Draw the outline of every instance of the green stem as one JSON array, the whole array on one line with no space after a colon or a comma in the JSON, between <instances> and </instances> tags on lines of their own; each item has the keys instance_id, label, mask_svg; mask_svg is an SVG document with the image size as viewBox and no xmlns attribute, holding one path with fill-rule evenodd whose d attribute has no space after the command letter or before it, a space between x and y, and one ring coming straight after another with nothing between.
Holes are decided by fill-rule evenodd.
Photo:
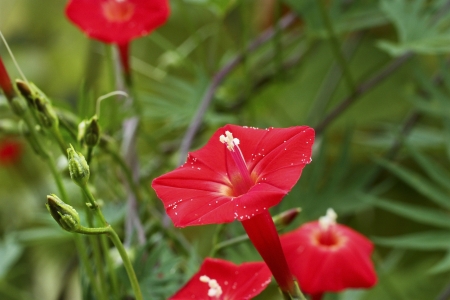
<instances>
[{"instance_id":1,"label":"green stem","mask_svg":"<svg viewBox=\"0 0 450 300\"><path fill-rule=\"evenodd\" d=\"M122 259L126 270L131 284L137 300L143 300L142 296L135 272L129 259L125 249L117 234L112 227L108 224L103 215L90 190L86 184L81 186L82 189L88 198L90 204L90 208L94 210L94 213L103 225L103 228L88 228L81 226L77 232L85 234L98 234L107 233L118 250L120 255Z\"/></svg>"},{"instance_id":2,"label":"green stem","mask_svg":"<svg viewBox=\"0 0 450 300\"><path fill-rule=\"evenodd\" d=\"M213 257L216 255L217 251L216 245L218 245L218 242L219 236L224 227L224 224L221 224L217 225L215 232L212 239L212 248L210 252L209 257Z\"/></svg>"},{"instance_id":3,"label":"green stem","mask_svg":"<svg viewBox=\"0 0 450 300\"><path fill-rule=\"evenodd\" d=\"M87 185L87 184L81 186L82 189L85 194L86 195L89 202L89 208L93 210L94 214L103 226L105 226L105 227L109 225L107 221L105 219L95 199Z\"/></svg>"},{"instance_id":4,"label":"green stem","mask_svg":"<svg viewBox=\"0 0 450 300\"><path fill-rule=\"evenodd\" d=\"M107 238L103 235L100 238L101 244L103 251L104 252L106 257L106 261L111 281L113 296L114 294L118 300L119 297L119 288L117 275L115 271L114 263L110 254L109 253L109 247Z\"/></svg>"},{"instance_id":5,"label":"green stem","mask_svg":"<svg viewBox=\"0 0 450 300\"><path fill-rule=\"evenodd\" d=\"M95 263L97 267L98 278L100 283L101 300L102 299L107 299L107 284L104 269L103 267L104 263L103 263L101 251L99 242L97 236L90 236L89 240L92 246L92 250L94 258ZM94 227L93 221L91 217L89 217L89 209L86 205L85 207L88 224L91 228Z\"/></svg>"},{"instance_id":6,"label":"green stem","mask_svg":"<svg viewBox=\"0 0 450 300\"><path fill-rule=\"evenodd\" d=\"M317 0L321 16L330 39L331 48L335 57L343 72L344 77L349 90L352 94L356 92L356 87L347 62L343 54L337 37L334 31L333 26L331 20L327 11L323 0Z\"/></svg>"},{"instance_id":7,"label":"green stem","mask_svg":"<svg viewBox=\"0 0 450 300\"><path fill-rule=\"evenodd\" d=\"M51 130L50 130L55 140L59 146L61 151L63 155L67 157L67 149L68 147L65 142L61 135L58 125L53 125L55 126L52 126Z\"/></svg>"},{"instance_id":8,"label":"green stem","mask_svg":"<svg viewBox=\"0 0 450 300\"><path fill-rule=\"evenodd\" d=\"M32 139L34 143L39 149L39 151L43 158L48 164L53 177L56 184L61 197L65 203L71 203L67 193L63 183L62 178L60 174L57 169L56 165L47 150L43 147L38 137L32 122L28 114L22 117L27 126ZM102 291L99 286L96 280L94 272L92 266L89 261L87 253L87 246L85 241L79 236L75 234L74 237L76 247L81 259L82 265L86 271L95 293L98 299L106 299L106 297L102 297L103 295ZM101 268L101 265L97 266Z\"/></svg>"}]
</instances>

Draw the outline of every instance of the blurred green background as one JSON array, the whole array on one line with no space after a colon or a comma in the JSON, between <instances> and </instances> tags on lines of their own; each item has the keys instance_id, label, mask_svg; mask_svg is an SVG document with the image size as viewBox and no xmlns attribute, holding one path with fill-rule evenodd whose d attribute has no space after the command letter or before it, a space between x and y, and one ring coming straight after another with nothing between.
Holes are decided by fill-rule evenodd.
<instances>
[{"instance_id":1,"label":"blurred green background","mask_svg":"<svg viewBox=\"0 0 450 300\"><path fill-rule=\"evenodd\" d=\"M237 222L228 224L219 232L216 225L169 230L185 242L185 250L157 229L162 220L149 218L149 209L164 210L149 187L152 179L176 167L182 139L206 91L214 82L214 76L239 55L240 60L218 85L191 149L200 148L218 127L228 123L260 127L306 125L316 128L317 134L312 163L306 167L298 184L272 213L277 213L293 207L302 207L302 213L284 232L323 215L328 207L333 207L339 215L338 220L371 238L376 246L373 258L380 280L375 288L326 295L325 299L449 299L450 271L450 76L448 56L450 49L450 2L439 0L303 0L172 0L169 21L153 33L132 42L131 62L137 95L143 108L138 143L141 185L148 191L148 202L138 205L146 239L145 245L138 245L135 236L124 237L135 256L149 258L137 270L146 299L164 299L174 293L196 270L202 260L211 250L211 236L217 234L221 241L245 233ZM19 163L0 167L0 299L90 299L86 278L80 276L71 236L58 228L45 209L45 196L57 190L45 165L23 141L24 151ZM0 28L25 76L53 99L54 105L81 118L92 116L96 98L115 90L111 47L89 39L66 19L64 12L66 1L0 0ZM120 171L110 164L111 158L100 153L92 168L96 171L92 182L104 205L105 216L121 232L124 227L126 190L120 183ZM103 101L100 121L103 132L119 140L121 118L129 116L110 107L121 104L121 98ZM244 242L219 252L219 256L237 263L260 259L250 243ZM0 54L12 78L21 78L4 45L0 42ZM17 122L4 98L0 98L0 118ZM273 283L256 299L278 299L277 286ZM71 198L81 197L61 163ZM274 33L250 51L248 47L258 38L267 37L270 30ZM89 110L81 111L79 102L82 97L89 99ZM294 17L286 28L277 23L290 17Z\"/></svg>"}]
</instances>

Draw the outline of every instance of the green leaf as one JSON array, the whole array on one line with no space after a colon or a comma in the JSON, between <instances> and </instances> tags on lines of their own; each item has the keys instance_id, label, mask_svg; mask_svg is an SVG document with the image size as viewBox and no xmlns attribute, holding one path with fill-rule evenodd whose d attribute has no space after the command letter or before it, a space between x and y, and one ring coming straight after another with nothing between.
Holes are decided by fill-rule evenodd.
<instances>
[{"instance_id":1,"label":"green leaf","mask_svg":"<svg viewBox=\"0 0 450 300\"><path fill-rule=\"evenodd\" d=\"M382 40L379 44L380 47L394 56L399 56L409 51L413 51L424 54L429 54L446 53L450 51L450 35L448 22L450 17L449 14L443 14L439 12L445 11L444 6L446 1L434 1L430 3L425 0L417 0L413 1L407 0L383 0L381 3L381 8L397 29L398 35L398 43L394 43Z\"/></svg>"},{"instance_id":2,"label":"green leaf","mask_svg":"<svg viewBox=\"0 0 450 300\"><path fill-rule=\"evenodd\" d=\"M425 224L436 226L443 228L450 229L450 214L443 212L439 210L429 208L417 205L402 203L369 195L361 195L361 198L369 202L373 205L404 217L415 221L420 223Z\"/></svg>"},{"instance_id":3,"label":"green leaf","mask_svg":"<svg viewBox=\"0 0 450 300\"><path fill-rule=\"evenodd\" d=\"M23 247L10 237L7 236L4 241L0 242L0 279L4 277L8 272L12 266L20 257L23 251Z\"/></svg>"},{"instance_id":4,"label":"green leaf","mask_svg":"<svg viewBox=\"0 0 450 300\"><path fill-rule=\"evenodd\" d=\"M421 153L415 148L407 145L408 152L412 155L416 162L420 165L427 175L437 183L441 185L441 187L445 189L449 189L450 175L447 170L443 168L427 157Z\"/></svg>"},{"instance_id":5,"label":"green leaf","mask_svg":"<svg viewBox=\"0 0 450 300\"><path fill-rule=\"evenodd\" d=\"M409 170L383 159L377 159L377 162L382 166L390 171L421 194L427 197L432 201L441 206L445 207L446 209L450 209L450 196L443 193L427 180L421 176Z\"/></svg>"},{"instance_id":6,"label":"green leaf","mask_svg":"<svg viewBox=\"0 0 450 300\"><path fill-rule=\"evenodd\" d=\"M223 17L236 5L237 1L233 0L184 0L187 2L199 4L207 8L220 17Z\"/></svg>"},{"instance_id":7,"label":"green leaf","mask_svg":"<svg viewBox=\"0 0 450 300\"><path fill-rule=\"evenodd\" d=\"M431 274L436 274L446 272L450 270L450 251L448 251L442 260L430 269L427 271Z\"/></svg>"},{"instance_id":8,"label":"green leaf","mask_svg":"<svg viewBox=\"0 0 450 300\"><path fill-rule=\"evenodd\" d=\"M450 232L446 231L429 231L425 232L415 233L401 236L387 237L374 237L370 238L377 244L380 245L393 247L398 248L410 249L415 250L446 250L450 249Z\"/></svg>"}]
</instances>

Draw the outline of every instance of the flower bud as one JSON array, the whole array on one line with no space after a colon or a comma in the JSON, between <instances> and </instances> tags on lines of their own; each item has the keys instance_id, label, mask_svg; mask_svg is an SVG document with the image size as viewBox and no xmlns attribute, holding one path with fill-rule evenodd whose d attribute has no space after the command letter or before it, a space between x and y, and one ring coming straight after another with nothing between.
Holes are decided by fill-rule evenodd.
<instances>
[{"instance_id":1,"label":"flower bud","mask_svg":"<svg viewBox=\"0 0 450 300\"><path fill-rule=\"evenodd\" d=\"M78 127L78 139L80 142L84 142L87 146L92 147L96 146L98 143L100 139L100 129L97 116L96 115L89 120L85 120L80 123Z\"/></svg>"},{"instance_id":2,"label":"flower bud","mask_svg":"<svg viewBox=\"0 0 450 300\"><path fill-rule=\"evenodd\" d=\"M57 195L52 194L47 196L47 201L46 206L48 210L57 223L65 230L71 232L76 232L80 225L80 219L78 214L76 210L71 206L65 203L56 196Z\"/></svg>"},{"instance_id":3,"label":"flower bud","mask_svg":"<svg viewBox=\"0 0 450 300\"><path fill-rule=\"evenodd\" d=\"M77 185L82 186L86 185L89 179L90 173L89 167L84 157L81 153L75 151L75 150L72 145L67 149L68 157L68 163L70 175L72 179Z\"/></svg>"},{"instance_id":4,"label":"flower bud","mask_svg":"<svg viewBox=\"0 0 450 300\"><path fill-rule=\"evenodd\" d=\"M301 208L294 208L285 211L273 217L274 224L276 225L278 229L281 229L287 226L292 223L293 219L294 220L301 210Z\"/></svg>"},{"instance_id":5,"label":"flower bud","mask_svg":"<svg viewBox=\"0 0 450 300\"><path fill-rule=\"evenodd\" d=\"M16 80L16 84L17 88L22 96L27 101L29 106L35 108L38 112L38 117L40 122L43 127L48 127L57 126L59 122L58 118L49 100L45 94L41 91L32 83L27 83L20 80Z\"/></svg>"}]
</instances>

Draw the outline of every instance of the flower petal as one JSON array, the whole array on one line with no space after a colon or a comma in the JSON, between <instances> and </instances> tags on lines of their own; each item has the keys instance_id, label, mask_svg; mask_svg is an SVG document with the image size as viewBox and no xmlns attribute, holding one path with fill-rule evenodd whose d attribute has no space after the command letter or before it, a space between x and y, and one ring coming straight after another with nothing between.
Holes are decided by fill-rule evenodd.
<instances>
[{"instance_id":1,"label":"flower petal","mask_svg":"<svg viewBox=\"0 0 450 300\"><path fill-rule=\"evenodd\" d=\"M105 15L101 6L108 2L117 0L71 0L66 7L66 14L68 18L84 32L89 36L107 43L111 43L124 44L135 38L145 35L149 33L164 23L167 19L169 15L169 6L167 0L127 0L133 7L132 13L129 19L123 22L111 22Z\"/></svg>"},{"instance_id":2,"label":"flower petal","mask_svg":"<svg viewBox=\"0 0 450 300\"><path fill-rule=\"evenodd\" d=\"M234 300L250 299L263 291L270 282L271 278L271 274L265 263L261 262L254 262L244 263L240 265L236 265L230 262L220 259L206 258L201 266L199 271L174 295L169 299L174 300L197 299L202 299L206 300L211 298L207 296L208 290L208 284L204 282L200 281L200 276L207 276L211 279L215 279L223 292L221 298L225 299Z\"/></svg>"}]
</instances>

